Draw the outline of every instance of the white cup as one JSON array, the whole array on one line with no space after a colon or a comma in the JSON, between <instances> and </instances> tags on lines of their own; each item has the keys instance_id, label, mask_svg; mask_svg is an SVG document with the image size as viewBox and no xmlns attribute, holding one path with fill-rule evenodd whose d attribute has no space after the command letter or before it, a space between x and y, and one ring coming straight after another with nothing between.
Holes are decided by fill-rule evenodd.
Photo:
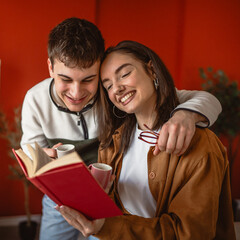
<instances>
[{"instance_id":1,"label":"white cup","mask_svg":"<svg viewBox=\"0 0 240 240\"><path fill-rule=\"evenodd\" d=\"M60 158L65 155L71 153L75 151L75 146L72 144L65 144L61 145L59 147L55 148L57 153L57 157Z\"/></svg>"}]
</instances>

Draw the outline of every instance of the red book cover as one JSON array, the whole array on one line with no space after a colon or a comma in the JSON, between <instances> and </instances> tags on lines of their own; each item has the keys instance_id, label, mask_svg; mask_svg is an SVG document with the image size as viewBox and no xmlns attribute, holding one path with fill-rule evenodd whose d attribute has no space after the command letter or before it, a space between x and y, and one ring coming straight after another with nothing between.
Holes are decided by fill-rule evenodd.
<instances>
[{"instance_id":1,"label":"red book cover","mask_svg":"<svg viewBox=\"0 0 240 240\"><path fill-rule=\"evenodd\" d=\"M65 205L75 209L79 211L84 214L87 218L91 219L95 219L111 217L115 216L122 215L122 213L111 198L109 197L91 174L90 172L83 162L76 163L64 166L59 167L41 174L41 175L30 178L28 177L26 169L23 162L14 150L13 151L22 169L26 176L38 189L44 193L50 198L58 205Z\"/></svg>"}]
</instances>

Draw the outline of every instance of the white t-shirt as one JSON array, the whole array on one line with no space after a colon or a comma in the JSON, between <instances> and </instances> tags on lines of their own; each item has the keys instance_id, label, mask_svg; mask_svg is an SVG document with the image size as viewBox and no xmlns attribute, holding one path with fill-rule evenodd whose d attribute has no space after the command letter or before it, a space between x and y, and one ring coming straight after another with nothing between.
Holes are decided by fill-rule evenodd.
<instances>
[{"instance_id":1,"label":"white t-shirt","mask_svg":"<svg viewBox=\"0 0 240 240\"><path fill-rule=\"evenodd\" d=\"M126 210L132 214L140 216L147 218L151 218L155 216L156 208L156 202L151 193L149 188L148 181L148 175L147 156L150 146L149 144L143 141L138 139L139 134L143 131L136 127L133 133L132 139L130 147L123 157L123 162L118 185L118 189L120 198Z\"/></svg>"}]
</instances>

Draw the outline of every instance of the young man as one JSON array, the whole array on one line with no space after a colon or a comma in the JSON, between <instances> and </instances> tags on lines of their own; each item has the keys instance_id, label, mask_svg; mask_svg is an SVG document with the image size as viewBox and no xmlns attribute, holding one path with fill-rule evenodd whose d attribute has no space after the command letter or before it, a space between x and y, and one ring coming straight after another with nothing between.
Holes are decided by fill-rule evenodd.
<instances>
[{"instance_id":1,"label":"young man","mask_svg":"<svg viewBox=\"0 0 240 240\"><path fill-rule=\"evenodd\" d=\"M51 78L45 80L41 82L28 91L24 100L22 112L22 126L23 134L21 142L22 147L27 153L26 144L37 142L52 157L56 157L56 152L52 147L59 143L72 143L87 165L97 161L98 139L98 121L95 114L98 86L100 61L104 52L104 41L98 28L93 24L85 20L76 18L65 19L50 32L48 44L48 65ZM216 119L221 110L220 104L215 97L206 92L188 91L178 91L178 96L181 103L172 113L172 117L162 128L156 149L154 153L157 154L160 150L176 154L181 154L185 151L189 144L195 131L195 122L204 127L211 125ZM57 205L44 195L43 202L43 212L40 233L40 240L55 240L59 239L70 240L77 239L79 232L67 223L58 211L53 208Z\"/></svg>"}]
</instances>

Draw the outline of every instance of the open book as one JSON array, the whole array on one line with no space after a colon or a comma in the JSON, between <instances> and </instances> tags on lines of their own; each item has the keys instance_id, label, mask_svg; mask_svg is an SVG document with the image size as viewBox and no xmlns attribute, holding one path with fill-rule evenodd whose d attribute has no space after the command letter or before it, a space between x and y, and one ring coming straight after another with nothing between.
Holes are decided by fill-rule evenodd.
<instances>
[{"instance_id":1,"label":"open book","mask_svg":"<svg viewBox=\"0 0 240 240\"><path fill-rule=\"evenodd\" d=\"M89 219L96 219L116 216L123 214L120 210L109 196L105 192L92 175L80 156L75 152L66 155L56 160L52 160L39 146L36 142L35 145L35 150L31 145L27 145L32 158L30 158L20 149L16 150L12 149L26 177L30 181L40 190L60 206L65 205L75 209L81 212Z\"/></svg>"}]
</instances>

